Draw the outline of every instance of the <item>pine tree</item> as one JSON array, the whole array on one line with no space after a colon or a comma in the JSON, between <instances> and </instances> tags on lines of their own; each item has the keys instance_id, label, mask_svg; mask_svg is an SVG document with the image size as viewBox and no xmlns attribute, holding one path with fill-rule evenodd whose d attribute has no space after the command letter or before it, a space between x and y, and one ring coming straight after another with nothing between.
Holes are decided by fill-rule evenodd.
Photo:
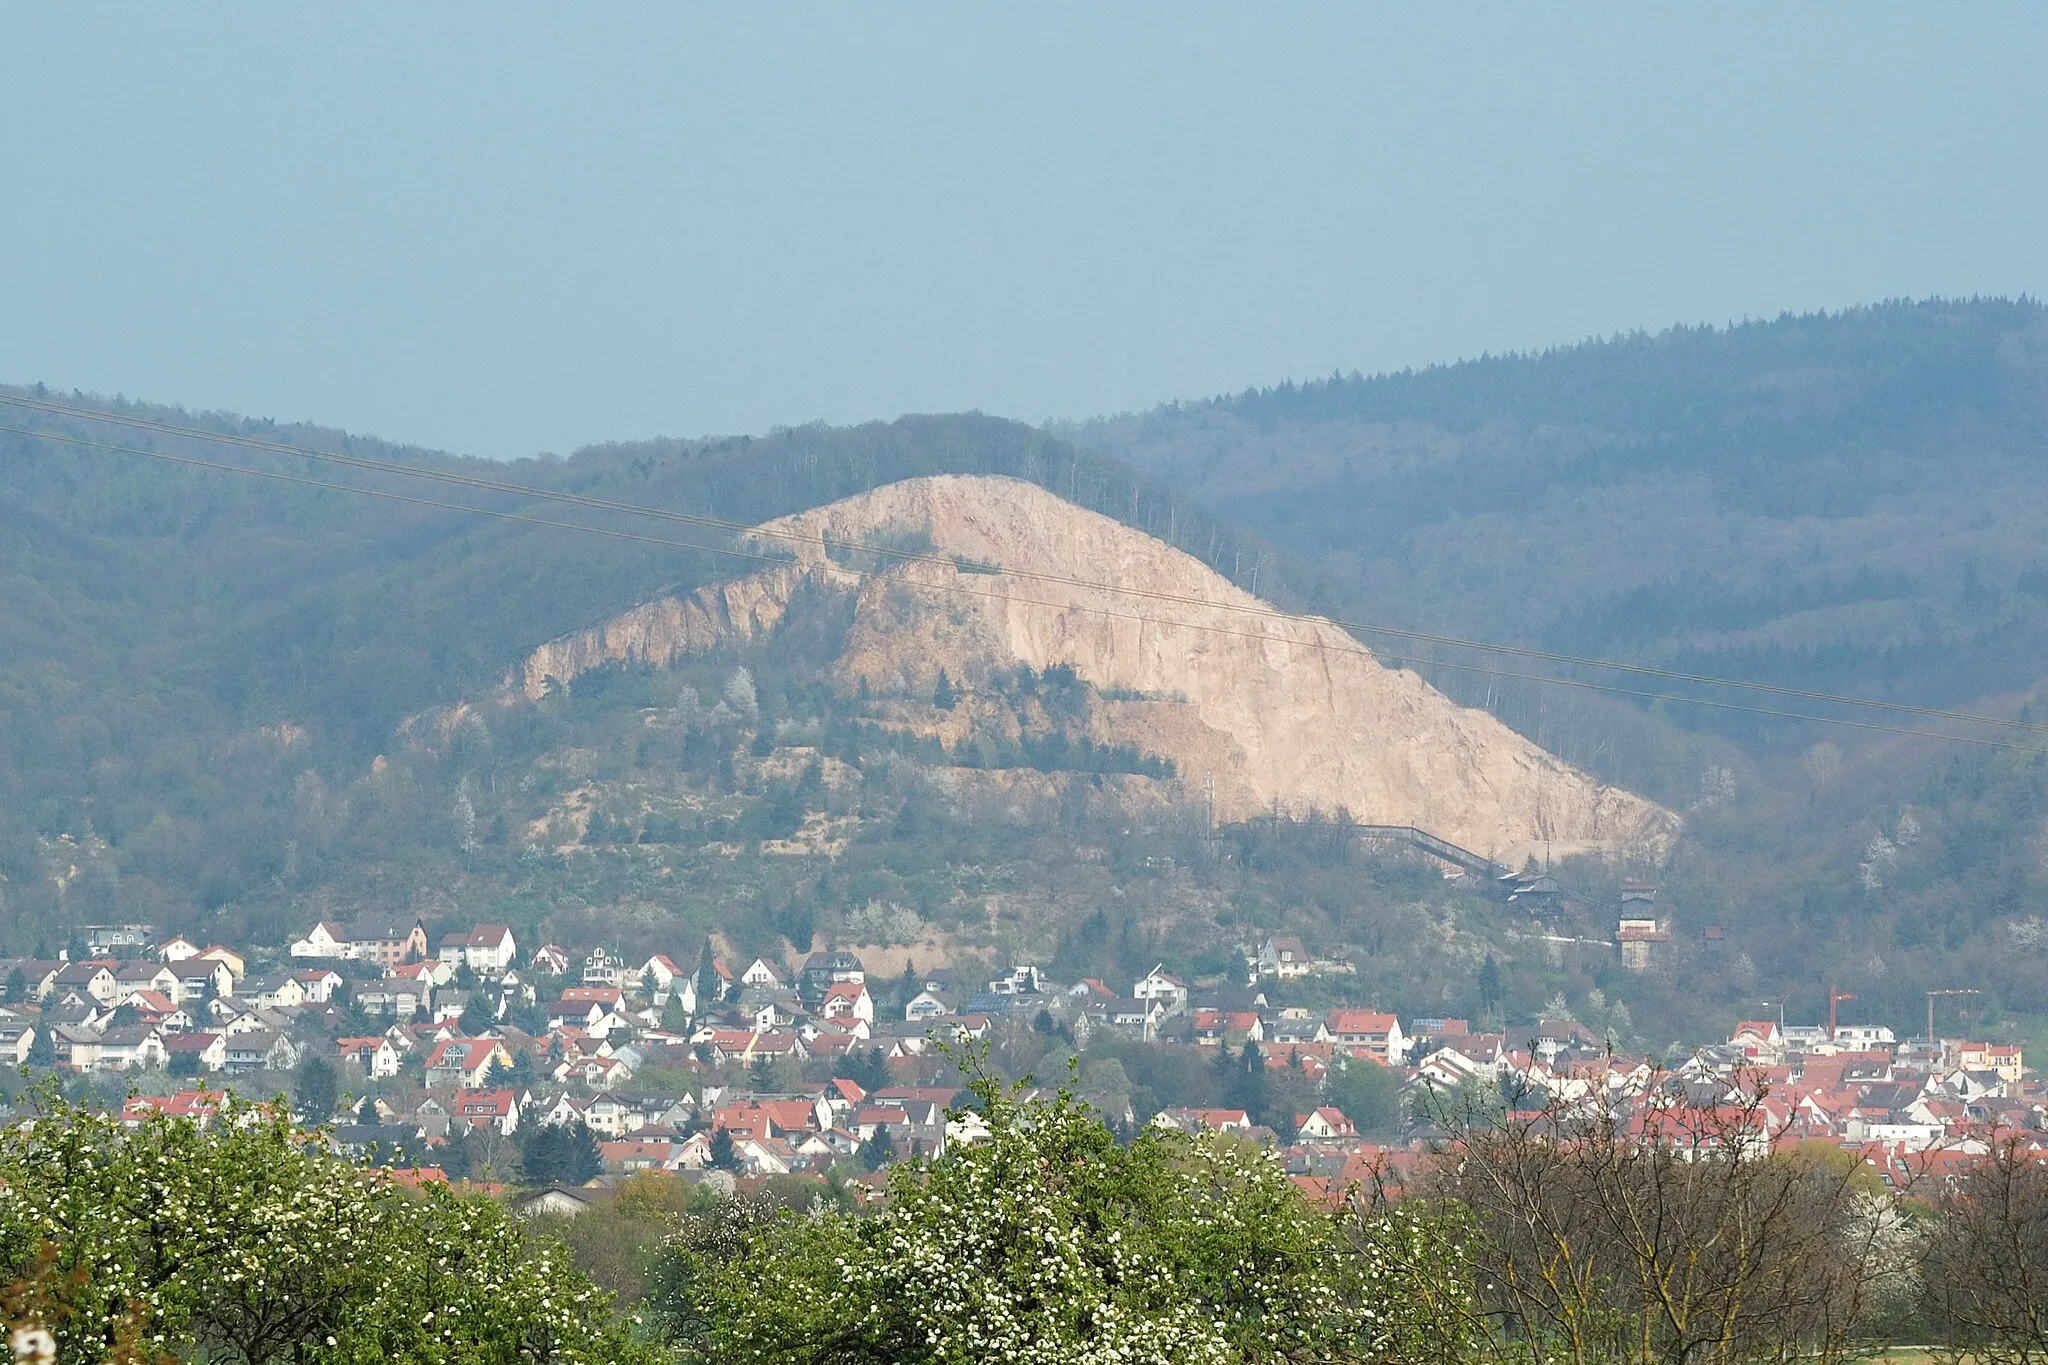
<instances>
[{"instance_id":1,"label":"pine tree","mask_svg":"<svg viewBox=\"0 0 2048 1365\"><path fill-rule=\"evenodd\" d=\"M720 1128L714 1132L710 1145L710 1165L715 1169L734 1172L740 1170L740 1161L735 1151L732 1138L728 1130Z\"/></svg>"},{"instance_id":2,"label":"pine tree","mask_svg":"<svg viewBox=\"0 0 2048 1365\"><path fill-rule=\"evenodd\" d=\"M723 981L716 970L715 959L711 943L708 938L702 950L696 977L697 998L700 1010L707 1010L723 999Z\"/></svg>"}]
</instances>

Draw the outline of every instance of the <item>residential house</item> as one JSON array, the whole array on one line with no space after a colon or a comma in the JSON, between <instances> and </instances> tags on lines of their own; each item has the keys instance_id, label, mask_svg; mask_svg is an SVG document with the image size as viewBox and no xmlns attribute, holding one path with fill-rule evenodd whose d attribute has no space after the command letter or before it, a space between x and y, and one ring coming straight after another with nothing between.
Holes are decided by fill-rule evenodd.
<instances>
[{"instance_id":1,"label":"residential house","mask_svg":"<svg viewBox=\"0 0 2048 1365\"><path fill-rule=\"evenodd\" d=\"M117 1004L142 991L154 991L175 999L179 989L179 977L176 971L161 963L136 961L120 963L114 970Z\"/></svg>"},{"instance_id":2,"label":"residential house","mask_svg":"<svg viewBox=\"0 0 2048 1365\"><path fill-rule=\"evenodd\" d=\"M470 931L464 944L463 961L471 971L482 977L496 978L511 968L516 960L516 943L510 927L499 924L479 924Z\"/></svg>"},{"instance_id":3,"label":"residential house","mask_svg":"<svg viewBox=\"0 0 2048 1365\"><path fill-rule=\"evenodd\" d=\"M308 933L290 944L288 949L289 955L295 958L342 959L349 957L347 931L339 922L322 920L317 922Z\"/></svg>"},{"instance_id":4,"label":"residential house","mask_svg":"<svg viewBox=\"0 0 2048 1365\"><path fill-rule=\"evenodd\" d=\"M338 992L342 992L346 986L346 979L339 973L330 968L313 968L299 971L295 976L307 1002L327 1003L335 999Z\"/></svg>"},{"instance_id":5,"label":"residential house","mask_svg":"<svg viewBox=\"0 0 2048 1365\"><path fill-rule=\"evenodd\" d=\"M175 935L158 945L157 955L165 964L175 965L197 956L202 951L201 947L182 935Z\"/></svg>"},{"instance_id":6,"label":"residential house","mask_svg":"<svg viewBox=\"0 0 2048 1365\"><path fill-rule=\"evenodd\" d=\"M463 965L468 939L467 931L451 931L441 935L434 941L434 959L438 964L452 969Z\"/></svg>"},{"instance_id":7,"label":"residential house","mask_svg":"<svg viewBox=\"0 0 2048 1365\"><path fill-rule=\"evenodd\" d=\"M141 1022L152 1024L168 1033L189 1029L194 1023L193 1016L161 991L143 990L133 994L123 1003L133 1008L137 1013Z\"/></svg>"},{"instance_id":8,"label":"residential house","mask_svg":"<svg viewBox=\"0 0 2048 1365\"><path fill-rule=\"evenodd\" d=\"M1626 970L1638 973L1648 971L1674 937L1667 923L1654 918L1620 918L1617 927L1617 940L1622 967Z\"/></svg>"},{"instance_id":9,"label":"residential house","mask_svg":"<svg viewBox=\"0 0 2048 1365\"><path fill-rule=\"evenodd\" d=\"M622 959L599 945L583 960L580 977L585 985L617 986L625 964Z\"/></svg>"},{"instance_id":10,"label":"residential house","mask_svg":"<svg viewBox=\"0 0 2048 1365\"><path fill-rule=\"evenodd\" d=\"M1269 938L1261 945L1256 956L1256 968L1259 975L1273 977L1280 980L1291 980L1307 976L1312 972L1313 959L1297 936L1277 936Z\"/></svg>"},{"instance_id":11,"label":"residential house","mask_svg":"<svg viewBox=\"0 0 2048 1365\"><path fill-rule=\"evenodd\" d=\"M764 958L756 958L740 975L739 982L742 986L760 989L777 990L786 989L788 984L781 970Z\"/></svg>"},{"instance_id":12,"label":"residential house","mask_svg":"<svg viewBox=\"0 0 2048 1365\"><path fill-rule=\"evenodd\" d=\"M342 1038L336 1041L342 1060L360 1066L366 1077L373 1080L396 1076L400 1071L401 1056L390 1038L381 1036Z\"/></svg>"},{"instance_id":13,"label":"residential house","mask_svg":"<svg viewBox=\"0 0 2048 1365\"><path fill-rule=\"evenodd\" d=\"M1785 1040L1778 1024L1773 1021L1739 1021L1728 1043L1749 1060L1768 1065L1775 1065L1782 1061L1785 1053Z\"/></svg>"},{"instance_id":14,"label":"residential house","mask_svg":"<svg viewBox=\"0 0 2048 1365\"><path fill-rule=\"evenodd\" d=\"M648 959L640 969L643 986L655 1008L664 1009L673 999L685 1015L694 1015L697 1011L696 985L694 975L686 971L667 955L656 954Z\"/></svg>"},{"instance_id":15,"label":"residential house","mask_svg":"<svg viewBox=\"0 0 2048 1365\"><path fill-rule=\"evenodd\" d=\"M1321 1107L1310 1113L1296 1116L1297 1141L1305 1143L1331 1143L1355 1140L1359 1135L1355 1124L1339 1109L1332 1107Z\"/></svg>"},{"instance_id":16,"label":"residential house","mask_svg":"<svg viewBox=\"0 0 2048 1365\"><path fill-rule=\"evenodd\" d=\"M225 1068L230 1074L259 1070L286 1071L296 1066L300 1053L298 1046L286 1034L261 1028L238 1032L230 1031L225 1038Z\"/></svg>"},{"instance_id":17,"label":"residential house","mask_svg":"<svg viewBox=\"0 0 2048 1365\"><path fill-rule=\"evenodd\" d=\"M1036 995L1041 993L1041 977L1037 967L1027 964L1012 967L987 983L988 993L999 996Z\"/></svg>"},{"instance_id":18,"label":"residential house","mask_svg":"<svg viewBox=\"0 0 2048 1365\"><path fill-rule=\"evenodd\" d=\"M247 978L240 983L243 995L260 1007L278 1009L295 1009L306 1002L305 988L295 975L274 974Z\"/></svg>"},{"instance_id":19,"label":"residential house","mask_svg":"<svg viewBox=\"0 0 2048 1365\"><path fill-rule=\"evenodd\" d=\"M508 1138L517 1132L520 1119L520 1105L517 1093L509 1088L490 1089L462 1088L451 1098L450 1115L451 1126L461 1125L473 1130L490 1130Z\"/></svg>"},{"instance_id":20,"label":"residential house","mask_svg":"<svg viewBox=\"0 0 2048 1365\"><path fill-rule=\"evenodd\" d=\"M10 1009L0 1008L0 1062L13 1066L26 1065L37 1035L36 1027L27 1016Z\"/></svg>"},{"instance_id":21,"label":"residential house","mask_svg":"<svg viewBox=\"0 0 2048 1365\"><path fill-rule=\"evenodd\" d=\"M1967 1071L1992 1071L2005 1081L2015 1083L2021 1080L2024 1072L2022 1047L2015 1045L1999 1045L1967 1041L1959 1044L1958 1059L1960 1067Z\"/></svg>"},{"instance_id":22,"label":"residential house","mask_svg":"<svg viewBox=\"0 0 2048 1365\"><path fill-rule=\"evenodd\" d=\"M534 954L530 965L536 973L549 976L565 976L569 969L570 961L566 950L558 945L548 944L538 948Z\"/></svg>"},{"instance_id":23,"label":"residential house","mask_svg":"<svg viewBox=\"0 0 2048 1365\"><path fill-rule=\"evenodd\" d=\"M182 1002L199 1002L211 999L232 997L235 992L236 978L227 963L218 960L201 958L196 955L177 964L178 985L177 998Z\"/></svg>"},{"instance_id":24,"label":"residential house","mask_svg":"<svg viewBox=\"0 0 2048 1365\"><path fill-rule=\"evenodd\" d=\"M1185 982L1164 970L1161 963L1134 984L1132 998L1142 1001L1157 1000L1164 1004L1167 1015L1180 1014L1188 1008L1189 991Z\"/></svg>"},{"instance_id":25,"label":"residential house","mask_svg":"<svg viewBox=\"0 0 2048 1365\"><path fill-rule=\"evenodd\" d=\"M496 1067L511 1068L513 1059L501 1040L453 1038L437 1044L425 1062L425 1080L429 1087L449 1085L466 1088L481 1088Z\"/></svg>"},{"instance_id":26,"label":"residential house","mask_svg":"<svg viewBox=\"0 0 2048 1365\"><path fill-rule=\"evenodd\" d=\"M659 1137L609 1139L599 1143L599 1150L607 1173L627 1175L645 1171L672 1171L680 1168L683 1143L678 1139Z\"/></svg>"},{"instance_id":27,"label":"residential house","mask_svg":"<svg viewBox=\"0 0 2048 1365\"><path fill-rule=\"evenodd\" d=\"M802 971L803 983L807 994L815 997L832 985L849 982L865 982L864 964L856 954L841 948L812 954L806 959Z\"/></svg>"},{"instance_id":28,"label":"residential house","mask_svg":"<svg viewBox=\"0 0 2048 1365\"><path fill-rule=\"evenodd\" d=\"M167 1057L162 1030L150 1025L138 1024L123 1028L109 1029L99 1037L92 1066L79 1068L74 1061L74 1069L86 1069L102 1071L122 1071L161 1068L166 1064Z\"/></svg>"},{"instance_id":29,"label":"residential house","mask_svg":"<svg viewBox=\"0 0 2048 1365\"><path fill-rule=\"evenodd\" d=\"M422 922L416 919L409 927L400 922L374 917L364 917L345 925L320 920L304 937L289 945L289 954L296 958L324 958L366 961L385 966L424 960L431 956L430 945Z\"/></svg>"},{"instance_id":30,"label":"residential house","mask_svg":"<svg viewBox=\"0 0 2048 1365\"><path fill-rule=\"evenodd\" d=\"M79 990L101 1005L113 1006L119 998L119 986L116 976L117 963L107 959L89 959L69 963L61 968L53 978L52 989L55 994L69 990Z\"/></svg>"},{"instance_id":31,"label":"residential house","mask_svg":"<svg viewBox=\"0 0 2048 1365\"><path fill-rule=\"evenodd\" d=\"M1405 1055L1407 1044L1397 1017L1390 1013L1360 1008L1338 1008L1330 1013L1325 1022L1330 1041L1342 1050L1367 1054L1386 1064L1399 1065Z\"/></svg>"},{"instance_id":32,"label":"residential house","mask_svg":"<svg viewBox=\"0 0 2048 1365\"><path fill-rule=\"evenodd\" d=\"M905 1007L905 1020L911 1022L925 1021L949 1013L950 1007L942 997L930 990L923 990L913 997Z\"/></svg>"},{"instance_id":33,"label":"residential house","mask_svg":"<svg viewBox=\"0 0 2048 1365\"><path fill-rule=\"evenodd\" d=\"M828 987L818 1005L816 1012L823 1020L856 1019L872 1025L875 1018L874 1002L864 982L837 982Z\"/></svg>"},{"instance_id":34,"label":"residential house","mask_svg":"<svg viewBox=\"0 0 2048 1365\"><path fill-rule=\"evenodd\" d=\"M1214 1047L1225 1046L1239 1046L1247 1042L1258 1042L1264 1039L1263 1022L1257 1012L1213 1009L1196 1009L1192 1017L1193 1039L1197 1045Z\"/></svg>"},{"instance_id":35,"label":"residential house","mask_svg":"<svg viewBox=\"0 0 2048 1365\"><path fill-rule=\"evenodd\" d=\"M219 1032L181 1032L167 1035L162 1039L167 1063L175 1073L192 1072L219 1072L227 1065L226 1034Z\"/></svg>"},{"instance_id":36,"label":"residential house","mask_svg":"<svg viewBox=\"0 0 2048 1365\"><path fill-rule=\"evenodd\" d=\"M1172 1107L1159 1111L1151 1120L1152 1126L1192 1134L1206 1131L1249 1133L1254 1126L1247 1112L1241 1109L1215 1108Z\"/></svg>"},{"instance_id":37,"label":"residential house","mask_svg":"<svg viewBox=\"0 0 2048 1365\"><path fill-rule=\"evenodd\" d=\"M198 956L200 960L220 962L228 967L235 981L239 982L247 973L247 963L243 954L229 945L213 944L202 950Z\"/></svg>"},{"instance_id":38,"label":"residential house","mask_svg":"<svg viewBox=\"0 0 2048 1365\"><path fill-rule=\"evenodd\" d=\"M174 1119L189 1119L202 1131L210 1126L217 1113L222 1094L217 1091L186 1090L170 1096L132 1096L124 1103L121 1122L127 1127L137 1127L152 1114L161 1114Z\"/></svg>"}]
</instances>

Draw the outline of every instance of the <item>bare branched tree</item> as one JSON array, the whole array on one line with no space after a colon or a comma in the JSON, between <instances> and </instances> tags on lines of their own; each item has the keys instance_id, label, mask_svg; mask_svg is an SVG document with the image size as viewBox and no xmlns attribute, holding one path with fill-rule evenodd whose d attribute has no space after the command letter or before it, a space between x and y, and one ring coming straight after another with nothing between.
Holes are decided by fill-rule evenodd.
<instances>
[{"instance_id":1,"label":"bare branched tree","mask_svg":"<svg viewBox=\"0 0 2048 1365\"><path fill-rule=\"evenodd\" d=\"M1859 1161L1834 1149L1773 1151L1762 1087L1741 1078L1703 1093L1658 1075L1646 1095L1625 1104L1608 1104L1597 1087L1575 1102L1551 1098L1533 1112L1463 1101L1439 1120L1452 1137L1424 1184L1430 1196L1466 1209L1477 1231L1473 1254L1483 1303L1495 1326L1501 1350L1545 1362L1721 1362L1842 1359L1870 1303L1872 1250L1882 1228L1885 1199Z\"/></svg>"},{"instance_id":2,"label":"bare branched tree","mask_svg":"<svg viewBox=\"0 0 2048 1365\"><path fill-rule=\"evenodd\" d=\"M2018 1134L2005 1134L1994 1140L1990 1154L1961 1168L1938 1195L1936 1215L1925 1245L1921 1272L1927 1308L1948 1339L1951 1356L1988 1365L2017 1365L2048 1360L2048 1171L2029 1142Z\"/></svg>"}]
</instances>

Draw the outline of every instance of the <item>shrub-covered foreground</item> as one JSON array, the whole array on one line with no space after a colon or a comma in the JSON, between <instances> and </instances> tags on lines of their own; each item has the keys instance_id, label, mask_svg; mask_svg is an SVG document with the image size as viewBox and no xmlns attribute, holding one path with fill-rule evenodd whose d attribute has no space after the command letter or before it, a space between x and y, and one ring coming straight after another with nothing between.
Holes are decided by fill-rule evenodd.
<instances>
[{"instance_id":1,"label":"shrub-covered foreground","mask_svg":"<svg viewBox=\"0 0 2048 1365\"><path fill-rule=\"evenodd\" d=\"M1330 1210L1302 1196L1265 1150L1227 1138L1147 1131L1126 1146L1070 1095L1030 1103L985 1077L974 1086L989 1139L894 1168L878 1206L787 1208L770 1196L616 1201L659 1210L672 1232L644 1262L647 1322L623 1318L554 1240L486 1198L410 1189L336 1158L274 1111L225 1102L211 1130L156 1116L133 1128L42 1094L39 1116L0 1131L0 1324L16 1332L16 1358L44 1360L34 1334L50 1330L63 1365L137 1365L166 1361L510 1365L514 1362L843 1365L888 1362L1220 1362L1442 1365L1848 1361L1880 1341L1936 1342L1946 1359L1985 1365L2048 1360L2048 1167L2033 1143L2011 1134L1901 1202L1852 1154L1761 1142L1755 1106L1658 1101L1624 1122L1589 1106L1445 1114L1450 1140L1395 1212L1365 1202Z\"/></svg>"},{"instance_id":2,"label":"shrub-covered foreground","mask_svg":"<svg viewBox=\"0 0 2048 1365\"><path fill-rule=\"evenodd\" d=\"M1342 1216L1311 1205L1263 1150L1238 1141L1149 1130L1124 1148L1092 1113L1067 1097L1023 1107L991 1081L975 1085L991 1139L932 1163L896 1167L880 1212L787 1217L737 1201L687 1224L667 1246L655 1303L672 1343L689 1360L728 1362L1024 1362L1428 1361L1461 1358L1472 1318L1460 1258L1440 1227L1414 1215Z\"/></svg>"},{"instance_id":3,"label":"shrub-covered foreground","mask_svg":"<svg viewBox=\"0 0 2048 1365\"><path fill-rule=\"evenodd\" d=\"M281 1114L224 1101L216 1126L203 1133L188 1120L151 1117L134 1129L44 1094L41 1115L0 1132L0 1279L14 1282L6 1306L16 1328L31 1319L54 1331L62 1363L154 1359L165 1355L213 1361L336 1363L628 1362L654 1358L557 1246L529 1241L510 1212L491 1199L408 1189L325 1154Z\"/></svg>"}]
</instances>

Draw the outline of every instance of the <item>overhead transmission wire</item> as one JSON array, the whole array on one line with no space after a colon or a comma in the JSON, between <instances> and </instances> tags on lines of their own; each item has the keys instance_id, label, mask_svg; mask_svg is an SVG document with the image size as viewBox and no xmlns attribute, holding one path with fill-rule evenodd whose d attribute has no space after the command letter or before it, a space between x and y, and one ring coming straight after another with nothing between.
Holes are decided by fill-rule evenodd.
<instances>
[{"instance_id":1,"label":"overhead transmission wire","mask_svg":"<svg viewBox=\"0 0 2048 1365\"><path fill-rule=\"evenodd\" d=\"M0 432L205 469L531 525L774 564L791 562L780 556L502 510L172 454L33 428L0 425ZM1737 687L1750 687L1845 704L1890 708L1927 716L2038 731L2048 728L2039 724L1686 674L1377 627L1266 607L1251 607L1034 571L975 565L980 571L1104 592L1234 611L1311 626L1332 625L1489 650ZM1783 710L1684 694L1655 692L1573 678L1514 672L1490 666L1379 652L1356 641L1340 645L1322 639L1282 640L1289 646L1427 668L1440 668L1511 680L1575 688L1642 700L1703 706L1726 711L2046 756L2048 749L2001 740ZM419 476L615 511L656 517L935 564L960 571L963 562L951 556L772 531L742 523L499 482L416 470L398 463L309 451L288 445L134 420L175 436L247 445L274 452L343 463L387 473ZM931 584L937 590L1223 636L1271 642L1271 635L1075 602L1056 602L979 589L958 582ZM99 420L107 416L88 409L55 408L59 413ZM0 402L22 401L0 393Z\"/></svg>"}]
</instances>

